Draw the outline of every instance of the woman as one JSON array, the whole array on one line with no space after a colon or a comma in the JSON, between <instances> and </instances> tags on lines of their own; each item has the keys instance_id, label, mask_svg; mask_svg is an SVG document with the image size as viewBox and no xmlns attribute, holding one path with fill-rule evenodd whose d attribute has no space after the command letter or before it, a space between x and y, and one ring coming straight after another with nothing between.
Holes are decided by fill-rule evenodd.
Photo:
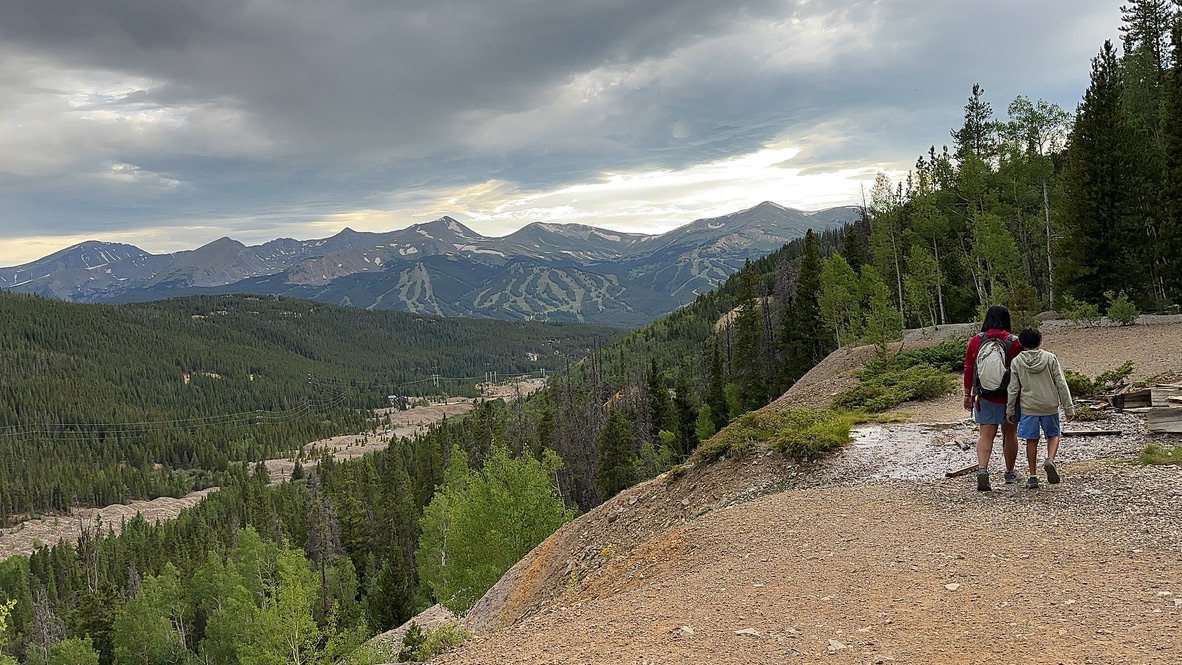
<instances>
[{"instance_id":1,"label":"woman","mask_svg":"<svg viewBox=\"0 0 1182 665\"><path fill-rule=\"evenodd\" d=\"M966 350L963 382L964 388L964 408L972 412L974 420L979 426L979 435L976 448L978 465L977 480L977 491L991 491L988 465L997 431L1001 427L1003 455L1006 469L1004 477L1007 484L1018 481L1018 475L1014 470L1018 449L1016 425L1006 421L1006 398L1004 387L1000 395L982 394L977 377L978 355L985 340L997 339L1006 346L1005 365L1008 371L1011 362L1023 349L1011 329L1011 317L1007 307L996 305L988 308L981 328L982 332L971 339ZM1020 405L1016 405L1014 423L1020 420Z\"/></svg>"}]
</instances>

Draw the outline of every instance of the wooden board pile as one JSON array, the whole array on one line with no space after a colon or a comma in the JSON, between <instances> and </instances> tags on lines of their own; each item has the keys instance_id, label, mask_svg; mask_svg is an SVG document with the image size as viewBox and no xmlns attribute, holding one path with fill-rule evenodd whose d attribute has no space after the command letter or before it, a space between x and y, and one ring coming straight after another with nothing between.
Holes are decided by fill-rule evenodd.
<instances>
[{"instance_id":1,"label":"wooden board pile","mask_svg":"<svg viewBox=\"0 0 1182 665\"><path fill-rule=\"evenodd\" d=\"M1129 412L1146 414L1146 426L1150 432L1182 434L1182 384L1159 384L1149 388L1118 393L1108 397L1113 408Z\"/></svg>"}]
</instances>

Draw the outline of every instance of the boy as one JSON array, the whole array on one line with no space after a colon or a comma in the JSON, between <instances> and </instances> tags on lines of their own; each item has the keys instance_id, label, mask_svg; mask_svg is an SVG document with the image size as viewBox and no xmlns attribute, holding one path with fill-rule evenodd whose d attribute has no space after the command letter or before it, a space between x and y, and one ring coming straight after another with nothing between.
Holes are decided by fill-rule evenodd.
<instances>
[{"instance_id":1,"label":"boy","mask_svg":"<svg viewBox=\"0 0 1182 665\"><path fill-rule=\"evenodd\" d=\"M1054 354L1040 349L1041 333L1036 329L1025 329L1019 335L1019 342L1023 349L1011 364L1011 380L1008 387L1007 418L1012 423L1016 403L1021 402L1021 413L1017 434L1018 438L1025 439L1028 464L1030 475L1026 486L1031 489L1038 488L1039 482L1036 473L1037 449L1041 431L1047 438L1047 456L1043 465L1049 484L1060 483L1060 476L1055 465L1055 458L1059 445L1061 434L1059 411L1061 407L1068 423L1074 419L1074 409L1069 389L1057 358Z\"/></svg>"}]
</instances>

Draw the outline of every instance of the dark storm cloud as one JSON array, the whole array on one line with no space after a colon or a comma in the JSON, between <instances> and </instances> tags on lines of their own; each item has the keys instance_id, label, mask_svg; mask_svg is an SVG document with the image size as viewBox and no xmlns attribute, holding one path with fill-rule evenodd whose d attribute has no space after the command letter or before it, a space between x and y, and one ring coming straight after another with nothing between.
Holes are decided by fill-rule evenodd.
<instances>
[{"instance_id":1,"label":"dark storm cloud","mask_svg":"<svg viewBox=\"0 0 1182 665\"><path fill-rule=\"evenodd\" d=\"M663 56L690 37L722 31L740 20L781 11L780 1L721 3L705 0L601 0L596 2L500 1L477 0L433 3L370 2L362 0L335 2L252 2L228 0L68 2L27 0L0 4L0 36L8 43L46 54L68 65L107 68L168 82L155 101L169 103L179 99L229 98L251 113L261 129L293 148L316 143L340 152L410 143L427 152L450 130L456 113L468 109L505 113L521 110L535 93L575 73L609 63Z\"/></svg>"},{"instance_id":2,"label":"dark storm cloud","mask_svg":"<svg viewBox=\"0 0 1182 665\"><path fill-rule=\"evenodd\" d=\"M524 191L576 183L631 169L675 169L752 152L779 139L802 148L792 166L817 173L851 164L909 164L931 144L945 144L973 84L980 81L999 116L1015 94L1043 97L1072 109L1086 86L1089 59L1119 23L1118 3L1102 0L1027 2L814 1L768 0L724 4L713 0L461 0L436 2L225 0L8 0L0 3L0 126L18 128L0 143L0 236L106 230L249 217L255 231L353 208L378 207L389 193L458 187L493 179L510 182Z\"/></svg>"}]
</instances>

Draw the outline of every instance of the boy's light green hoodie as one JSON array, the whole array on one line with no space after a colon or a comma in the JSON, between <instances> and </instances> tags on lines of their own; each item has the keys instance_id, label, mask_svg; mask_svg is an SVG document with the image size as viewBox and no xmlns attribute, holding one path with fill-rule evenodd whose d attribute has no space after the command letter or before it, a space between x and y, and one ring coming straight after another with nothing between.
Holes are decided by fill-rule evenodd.
<instances>
[{"instance_id":1,"label":"boy's light green hoodie","mask_svg":"<svg viewBox=\"0 0 1182 665\"><path fill-rule=\"evenodd\" d=\"M1022 350L1011 364L1011 378L1008 388L1007 415L1013 415L1016 401L1020 401L1022 415L1044 416L1057 414L1061 406L1066 416L1075 415L1071 396L1062 370L1056 356L1052 353L1038 349Z\"/></svg>"}]
</instances>

